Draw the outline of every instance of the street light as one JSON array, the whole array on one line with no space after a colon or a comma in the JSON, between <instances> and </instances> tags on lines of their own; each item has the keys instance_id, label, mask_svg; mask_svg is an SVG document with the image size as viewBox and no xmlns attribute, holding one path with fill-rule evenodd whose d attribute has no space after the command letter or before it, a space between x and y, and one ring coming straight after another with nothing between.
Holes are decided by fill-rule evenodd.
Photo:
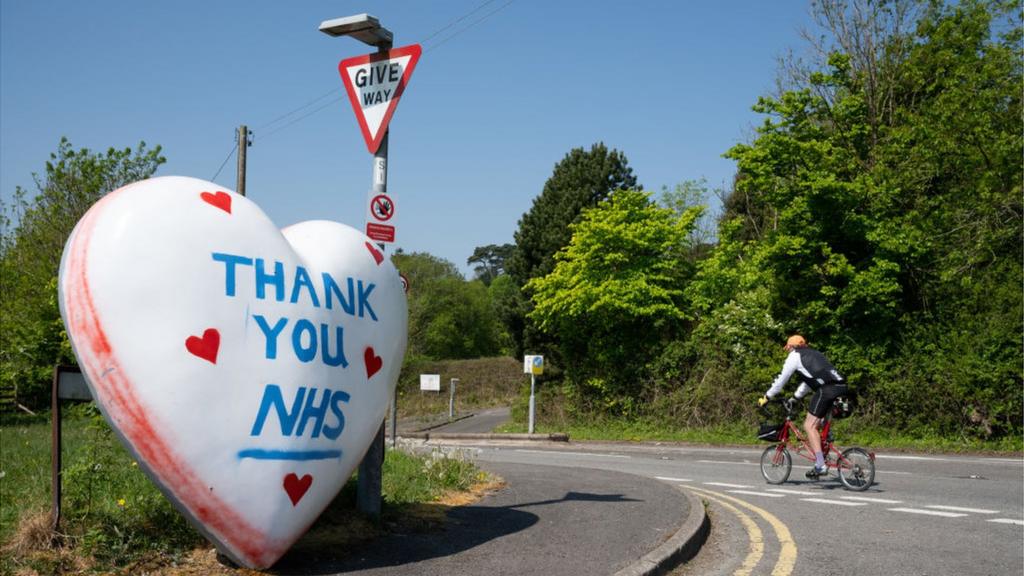
<instances>
[{"instance_id":1,"label":"street light","mask_svg":"<svg viewBox=\"0 0 1024 576\"><path fill-rule=\"evenodd\" d=\"M382 498L382 468L384 456L384 423L383 420L375 438L359 466L357 490L357 508L362 512L379 517L381 512ZM364 13L321 22L318 30L332 37L349 36L378 49L378 53L386 53L392 48L393 36L392 32L381 26L377 18ZM386 194L388 146L388 132L385 133L373 159L373 182L371 190L374 195ZM393 447L396 443L397 399L397 386L391 402L391 431ZM381 242L380 249L385 248Z\"/></svg>"},{"instance_id":2,"label":"street light","mask_svg":"<svg viewBox=\"0 0 1024 576\"><path fill-rule=\"evenodd\" d=\"M319 27L320 31L333 37L349 36L369 45L377 48L380 53L385 53L392 48L393 36L392 32L382 26L377 18L371 15L364 13L323 21ZM387 166L389 130L385 132L377 151L374 153L372 191L374 195L386 194ZM379 246L383 249L383 243Z\"/></svg>"},{"instance_id":3,"label":"street light","mask_svg":"<svg viewBox=\"0 0 1024 576\"><path fill-rule=\"evenodd\" d=\"M364 13L356 15L339 18L322 22L319 27L320 31L333 37L350 36L364 43L382 50L391 49L393 38L392 32L381 26L377 18L368 14Z\"/></svg>"}]
</instances>

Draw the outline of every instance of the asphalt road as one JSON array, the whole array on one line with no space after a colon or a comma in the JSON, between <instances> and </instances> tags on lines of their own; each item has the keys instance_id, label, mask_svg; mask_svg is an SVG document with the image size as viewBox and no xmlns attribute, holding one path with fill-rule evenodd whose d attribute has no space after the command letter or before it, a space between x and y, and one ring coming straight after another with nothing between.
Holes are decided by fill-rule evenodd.
<instances>
[{"instance_id":1,"label":"asphalt road","mask_svg":"<svg viewBox=\"0 0 1024 576\"><path fill-rule=\"evenodd\" d=\"M688 511L687 498L670 484L613 470L582 469L491 461L480 464L506 479L508 486L472 505L451 509L445 530L391 535L373 542L343 558L312 563L307 558L286 556L273 570L278 574L325 574L409 576L587 576L614 573L652 550L674 534Z\"/></svg>"},{"instance_id":2,"label":"asphalt road","mask_svg":"<svg viewBox=\"0 0 1024 576\"><path fill-rule=\"evenodd\" d=\"M759 472L760 449L627 444L547 443L530 445L474 441L481 464L515 464L543 469L556 466L586 477L586 470L615 471L657 480L680 490L692 490L709 503L713 524L708 550L676 574L765 574L821 576L831 574L954 575L1024 575L1024 462L1019 458L992 458L969 456L933 456L879 453L875 486L864 492L847 492L837 480L811 482L804 479L805 466L795 463L790 482L781 486L766 485Z\"/></svg>"},{"instance_id":3,"label":"asphalt road","mask_svg":"<svg viewBox=\"0 0 1024 576\"><path fill-rule=\"evenodd\" d=\"M511 419L511 409L507 407L501 407L475 411L471 417L463 419L432 429L432 432L455 433L483 433L490 432Z\"/></svg>"}]
</instances>

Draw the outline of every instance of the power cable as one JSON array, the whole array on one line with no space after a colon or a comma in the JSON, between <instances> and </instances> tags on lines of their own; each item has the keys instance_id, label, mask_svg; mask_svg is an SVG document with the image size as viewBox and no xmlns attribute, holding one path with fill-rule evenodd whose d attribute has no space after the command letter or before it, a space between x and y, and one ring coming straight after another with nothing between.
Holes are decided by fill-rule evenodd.
<instances>
[{"instance_id":1,"label":"power cable","mask_svg":"<svg viewBox=\"0 0 1024 576\"><path fill-rule=\"evenodd\" d=\"M502 5L446 37L427 49L422 50L426 52L435 49L488 19L516 1L508 0ZM485 0L484 2L435 31L419 43L424 44L434 38L469 18L497 0ZM343 94L281 125L262 135L263 140L334 104L344 98ZM332 88L331 90L288 112L256 128L255 130L262 130L306 109L332 94L336 94L337 88ZM232 154L230 154L218 171L218 175Z\"/></svg>"},{"instance_id":2,"label":"power cable","mask_svg":"<svg viewBox=\"0 0 1024 576\"><path fill-rule=\"evenodd\" d=\"M425 44L430 40L438 35L454 26L485 7L487 5L492 3L497 0L487 0L474 9L450 22L450 23L439 29L427 37L420 41L421 44Z\"/></svg>"},{"instance_id":3,"label":"power cable","mask_svg":"<svg viewBox=\"0 0 1024 576\"><path fill-rule=\"evenodd\" d=\"M345 98L345 93L304 114L283 125L278 127L263 135L262 138L264 141L271 136L320 111L328 107Z\"/></svg>"},{"instance_id":4,"label":"power cable","mask_svg":"<svg viewBox=\"0 0 1024 576\"><path fill-rule=\"evenodd\" d=\"M262 130L296 113L301 111L326 97L336 94L337 90L336 88L332 88L331 90L292 110L266 123L255 128L254 130Z\"/></svg>"},{"instance_id":5,"label":"power cable","mask_svg":"<svg viewBox=\"0 0 1024 576\"><path fill-rule=\"evenodd\" d=\"M238 143L236 143L231 150L220 166L215 174L210 180L211 182L216 180L217 177L220 173L229 160L238 148Z\"/></svg>"},{"instance_id":6,"label":"power cable","mask_svg":"<svg viewBox=\"0 0 1024 576\"><path fill-rule=\"evenodd\" d=\"M489 13L471 23L467 26L455 32L429 48L422 51L427 52L433 50L446 43L450 40L481 23L502 10L514 2L516 0L509 0Z\"/></svg>"}]
</instances>

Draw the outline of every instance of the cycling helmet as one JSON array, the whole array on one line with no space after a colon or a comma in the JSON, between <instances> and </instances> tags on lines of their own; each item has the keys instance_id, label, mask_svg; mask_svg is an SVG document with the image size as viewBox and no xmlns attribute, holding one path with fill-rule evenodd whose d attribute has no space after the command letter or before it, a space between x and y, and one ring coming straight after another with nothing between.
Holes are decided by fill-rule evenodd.
<instances>
[{"instance_id":1,"label":"cycling helmet","mask_svg":"<svg viewBox=\"0 0 1024 576\"><path fill-rule=\"evenodd\" d=\"M806 346L807 343L803 336L798 334L794 334L788 338L785 347L789 349Z\"/></svg>"}]
</instances>

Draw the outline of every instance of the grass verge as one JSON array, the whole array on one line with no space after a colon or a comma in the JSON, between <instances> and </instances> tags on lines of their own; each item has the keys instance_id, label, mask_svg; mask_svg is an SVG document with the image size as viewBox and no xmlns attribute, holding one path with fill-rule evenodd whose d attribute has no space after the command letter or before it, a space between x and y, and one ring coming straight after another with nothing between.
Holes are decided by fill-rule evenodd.
<instances>
[{"instance_id":1,"label":"grass verge","mask_svg":"<svg viewBox=\"0 0 1024 576\"><path fill-rule=\"evenodd\" d=\"M535 427L537 433L567 432L572 440L613 441L644 441L683 442L705 444L765 445L756 438L757 427L742 423L703 428L677 428L652 420L590 419L582 421L540 419ZM947 438L936 436L913 436L875 427L859 427L853 418L846 421L836 421L834 430L840 446L861 446L875 450L883 449L932 453L969 453L1020 454L1024 449L1024 438L1008 438L992 441L964 438ZM513 421L500 427L496 432L519 433L528 431L526 423Z\"/></svg>"},{"instance_id":2,"label":"grass verge","mask_svg":"<svg viewBox=\"0 0 1024 576\"><path fill-rule=\"evenodd\" d=\"M81 405L63 426L64 493L60 532L50 530L50 423L45 420L15 420L0 426L0 574L148 573L161 574L233 574L250 572L222 566L211 546L164 498L119 443L94 408ZM380 520L363 516L355 510L356 482L353 478L289 554L309 562L329 556L344 555L346 550L392 531L439 530L450 507L469 502L501 484L459 456L435 452L423 457L388 449L383 470L383 511Z\"/></svg>"}]
</instances>

